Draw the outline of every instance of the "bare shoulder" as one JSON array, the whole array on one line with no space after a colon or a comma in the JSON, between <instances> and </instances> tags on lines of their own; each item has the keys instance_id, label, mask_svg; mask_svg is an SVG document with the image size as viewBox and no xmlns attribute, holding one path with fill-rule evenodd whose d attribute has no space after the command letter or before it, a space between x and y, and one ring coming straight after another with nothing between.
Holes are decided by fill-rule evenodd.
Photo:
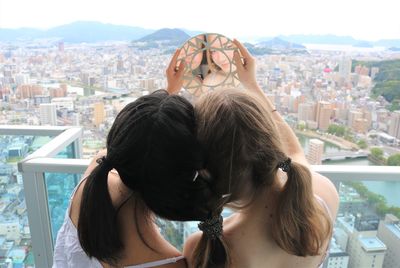
<instances>
[{"instance_id":1,"label":"bare shoulder","mask_svg":"<svg viewBox=\"0 0 400 268\"><path fill-rule=\"evenodd\" d=\"M339 205L339 196L336 188L332 181L326 177L320 174L315 172L311 172L313 181L313 191L314 193L325 201L328 206L333 217L335 218L336 216Z\"/></svg>"},{"instance_id":2,"label":"bare shoulder","mask_svg":"<svg viewBox=\"0 0 400 268\"><path fill-rule=\"evenodd\" d=\"M195 250L197 245L201 239L202 235L202 232L199 231L199 232L194 233L188 237L188 238L185 242L183 250L183 254L189 264L189 268L193 260L193 256L194 250Z\"/></svg>"}]
</instances>

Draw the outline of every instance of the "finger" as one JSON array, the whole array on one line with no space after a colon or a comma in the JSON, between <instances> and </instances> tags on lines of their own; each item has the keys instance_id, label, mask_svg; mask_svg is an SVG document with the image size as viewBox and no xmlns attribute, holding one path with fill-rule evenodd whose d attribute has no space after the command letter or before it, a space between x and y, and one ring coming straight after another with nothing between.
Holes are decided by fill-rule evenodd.
<instances>
[{"instance_id":1,"label":"finger","mask_svg":"<svg viewBox=\"0 0 400 268\"><path fill-rule=\"evenodd\" d=\"M183 78L184 73L186 64L185 65L185 61L181 60L178 68L179 68L176 74L176 77L179 79Z\"/></svg>"},{"instance_id":2,"label":"finger","mask_svg":"<svg viewBox=\"0 0 400 268\"><path fill-rule=\"evenodd\" d=\"M242 60L238 51L236 50L235 49L233 57L235 64L235 65L239 72L243 70L244 70L244 66Z\"/></svg>"},{"instance_id":3,"label":"finger","mask_svg":"<svg viewBox=\"0 0 400 268\"><path fill-rule=\"evenodd\" d=\"M174 54L172 58L168 67L168 70L174 70L175 66L176 68L177 63L177 59L179 55L180 51L180 49L177 49Z\"/></svg>"},{"instance_id":4,"label":"finger","mask_svg":"<svg viewBox=\"0 0 400 268\"><path fill-rule=\"evenodd\" d=\"M251 55L245 46L240 42L236 39L234 39L233 42L239 49L244 58L249 58L253 57Z\"/></svg>"}]
</instances>

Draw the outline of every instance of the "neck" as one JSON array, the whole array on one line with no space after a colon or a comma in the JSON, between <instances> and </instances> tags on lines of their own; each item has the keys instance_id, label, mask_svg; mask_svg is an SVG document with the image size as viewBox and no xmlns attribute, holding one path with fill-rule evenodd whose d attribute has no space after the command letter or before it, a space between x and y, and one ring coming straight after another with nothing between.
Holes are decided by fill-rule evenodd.
<instances>
[{"instance_id":1,"label":"neck","mask_svg":"<svg viewBox=\"0 0 400 268\"><path fill-rule=\"evenodd\" d=\"M278 199L281 190L285 182L286 178L281 178L285 176L280 172L278 172L272 184L264 187L257 192L252 201L249 205L239 211L245 215L251 215L251 217L244 217L250 220L256 220L262 222L264 225L266 220L268 223L273 216L274 218L275 209Z\"/></svg>"}]
</instances>

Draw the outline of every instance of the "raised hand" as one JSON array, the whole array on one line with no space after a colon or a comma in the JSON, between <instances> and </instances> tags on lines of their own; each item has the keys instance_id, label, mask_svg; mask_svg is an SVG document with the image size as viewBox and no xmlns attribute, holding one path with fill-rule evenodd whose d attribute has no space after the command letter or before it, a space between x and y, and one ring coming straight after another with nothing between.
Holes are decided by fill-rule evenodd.
<instances>
[{"instance_id":1,"label":"raised hand","mask_svg":"<svg viewBox=\"0 0 400 268\"><path fill-rule=\"evenodd\" d=\"M177 69L177 59L181 49L177 49L172 58L166 70L167 81L168 85L166 90L167 90L169 94L177 94L181 90L183 83L183 78L185 67L185 63L182 59Z\"/></svg>"},{"instance_id":2,"label":"raised hand","mask_svg":"<svg viewBox=\"0 0 400 268\"><path fill-rule=\"evenodd\" d=\"M234 53L234 59L236 66L239 78L240 81L245 88L252 90L258 88L256 77L256 62L254 58L248 51L243 44L234 38L233 43L238 47L239 51L236 50ZM241 54L242 56L244 58L241 58Z\"/></svg>"}]
</instances>

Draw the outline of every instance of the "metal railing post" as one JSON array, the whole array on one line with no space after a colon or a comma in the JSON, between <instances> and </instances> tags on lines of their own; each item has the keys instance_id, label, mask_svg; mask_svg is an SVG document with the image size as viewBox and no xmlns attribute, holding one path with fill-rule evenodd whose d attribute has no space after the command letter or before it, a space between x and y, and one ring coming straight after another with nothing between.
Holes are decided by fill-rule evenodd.
<instances>
[{"instance_id":1,"label":"metal railing post","mask_svg":"<svg viewBox=\"0 0 400 268\"><path fill-rule=\"evenodd\" d=\"M49 214L44 173L27 172L22 173L24 186L25 200L27 208L29 223L31 237L34 257L36 267L52 267L53 249L53 245L51 231L50 214Z\"/></svg>"}]
</instances>

